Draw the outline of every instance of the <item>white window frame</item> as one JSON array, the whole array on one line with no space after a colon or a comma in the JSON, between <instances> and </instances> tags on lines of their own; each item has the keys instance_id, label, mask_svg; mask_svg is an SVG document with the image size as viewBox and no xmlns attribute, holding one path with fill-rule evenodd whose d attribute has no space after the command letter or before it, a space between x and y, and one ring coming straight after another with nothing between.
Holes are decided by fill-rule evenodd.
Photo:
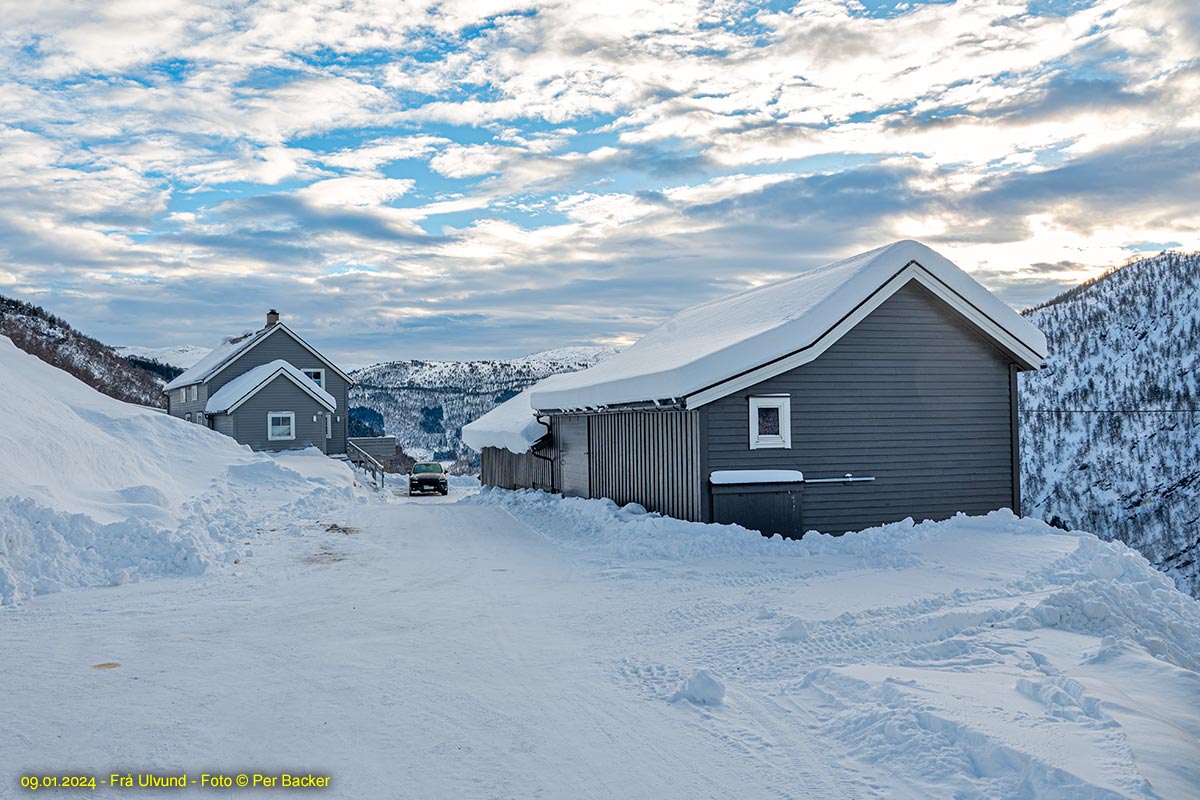
<instances>
[{"instance_id":1,"label":"white window frame","mask_svg":"<svg viewBox=\"0 0 1200 800\"><path fill-rule=\"evenodd\" d=\"M332 423L333 415L330 413L325 413L325 435L326 439L332 439Z\"/></svg>"},{"instance_id":2,"label":"white window frame","mask_svg":"<svg viewBox=\"0 0 1200 800\"><path fill-rule=\"evenodd\" d=\"M194 383L191 387L191 396L190 400L194 402L198 400L198 385Z\"/></svg>"},{"instance_id":3,"label":"white window frame","mask_svg":"<svg viewBox=\"0 0 1200 800\"><path fill-rule=\"evenodd\" d=\"M187 403L187 387L183 387L179 389L179 403Z\"/></svg>"},{"instance_id":4,"label":"white window frame","mask_svg":"<svg viewBox=\"0 0 1200 800\"><path fill-rule=\"evenodd\" d=\"M750 396L749 401L749 449L791 449L790 402L790 395L768 395L766 396ZM758 431L758 411L762 408L778 408L780 418L780 435L760 435Z\"/></svg>"},{"instance_id":5,"label":"white window frame","mask_svg":"<svg viewBox=\"0 0 1200 800\"><path fill-rule=\"evenodd\" d=\"M184 418L186 422L192 422L192 416L190 412L186 413L185 412Z\"/></svg>"},{"instance_id":6,"label":"white window frame","mask_svg":"<svg viewBox=\"0 0 1200 800\"><path fill-rule=\"evenodd\" d=\"M267 437L269 441L290 441L296 439L296 429L295 412L289 411L271 411L267 413ZM286 436L275 436L272 432L272 417L288 417L290 420L290 435Z\"/></svg>"},{"instance_id":7,"label":"white window frame","mask_svg":"<svg viewBox=\"0 0 1200 800\"><path fill-rule=\"evenodd\" d=\"M311 380L312 380L323 389L325 388L326 372L324 368L309 368L301 370L303 374ZM319 377L314 377L309 373L319 373Z\"/></svg>"}]
</instances>

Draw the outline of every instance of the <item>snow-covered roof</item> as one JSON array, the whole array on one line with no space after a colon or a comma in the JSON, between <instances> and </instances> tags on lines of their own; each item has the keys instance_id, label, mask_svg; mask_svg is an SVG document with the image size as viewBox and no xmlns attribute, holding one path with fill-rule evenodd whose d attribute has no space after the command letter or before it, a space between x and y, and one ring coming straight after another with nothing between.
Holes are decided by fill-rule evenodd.
<instances>
[{"instance_id":1,"label":"snow-covered roof","mask_svg":"<svg viewBox=\"0 0 1200 800\"><path fill-rule=\"evenodd\" d=\"M212 376L223 366L234 358L247 350L270 332L271 328L264 328L257 331L227 340L211 351L192 366L167 384L165 389L169 391L181 387L202 382Z\"/></svg>"},{"instance_id":2,"label":"snow-covered roof","mask_svg":"<svg viewBox=\"0 0 1200 800\"><path fill-rule=\"evenodd\" d=\"M205 409L206 414L226 413L236 409L240 404L279 377L287 378L332 412L337 409L336 399L289 362L282 360L275 360L249 370L223 386L208 399Z\"/></svg>"},{"instance_id":3,"label":"snow-covered roof","mask_svg":"<svg viewBox=\"0 0 1200 800\"><path fill-rule=\"evenodd\" d=\"M282 332L288 335L298 344L329 367L348 383L354 384L352 379L284 324L280 322L230 340L226 341L164 387L165 391L207 381L240 356L274 333Z\"/></svg>"},{"instance_id":4,"label":"snow-covered roof","mask_svg":"<svg viewBox=\"0 0 1200 800\"><path fill-rule=\"evenodd\" d=\"M530 403L531 392L539 383L511 398L462 428L461 437L463 442L477 452L489 447L505 449L518 454L528 452L535 443L546 434L546 427L537 421Z\"/></svg>"},{"instance_id":5,"label":"snow-covered roof","mask_svg":"<svg viewBox=\"0 0 1200 800\"><path fill-rule=\"evenodd\" d=\"M722 470L714 471L710 476L710 483L717 485L728 485L774 483L795 483L804 481L803 473L798 470L774 469L759 469L757 470Z\"/></svg>"},{"instance_id":6,"label":"snow-covered roof","mask_svg":"<svg viewBox=\"0 0 1200 800\"><path fill-rule=\"evenodd\" d=\"M604 362L532 391L531 402L535 409L566 410L684 399L689 407L695 407L813 360L903 285L917 280L1013 355L1026 368L1039 368L1046 353L1046 341L1041 332L949 260L919 242L906 240L682 311L645 335L642 339Z\"/></svg>"}]
</instances>

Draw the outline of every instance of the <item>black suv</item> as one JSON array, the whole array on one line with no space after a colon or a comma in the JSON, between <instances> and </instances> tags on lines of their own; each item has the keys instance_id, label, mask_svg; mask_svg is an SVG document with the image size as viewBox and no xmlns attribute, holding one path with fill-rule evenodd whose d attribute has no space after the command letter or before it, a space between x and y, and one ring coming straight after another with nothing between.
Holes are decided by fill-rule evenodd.
<instances>
[{"instance_id":1,"label":"black suv","mask_svg":"<svg viewBox=\"0 0 1200 800\"><path fill-rule=\"evenodd\" d=\"M448 480L441 464L436 462L419 462L414 465L409 476L409 496L428 491L436 491L443 495L448 495Z\"/></svg>"}]
</instances>

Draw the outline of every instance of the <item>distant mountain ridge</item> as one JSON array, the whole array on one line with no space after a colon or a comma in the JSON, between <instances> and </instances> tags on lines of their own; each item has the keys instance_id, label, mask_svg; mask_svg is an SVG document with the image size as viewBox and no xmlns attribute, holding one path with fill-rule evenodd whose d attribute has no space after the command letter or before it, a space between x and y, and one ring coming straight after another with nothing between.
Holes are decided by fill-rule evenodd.
<instances>
[{"instance_id":1,"label":"distant mountain ridge","mask_svg":"<svg viewBox=\"0 0 1200 800\"><path fill-rule=\"evenodd\" d=\"M1048 337L1050 354L1044 369L1020 376L1023 511L1129 544L1174 578L1180 589L1200 597L1200 254L1165 253L1123 266L1024 313Z\"/></svg>"},{"instance_id":2,"label":"distant mountain ridge","mask_svg":"<svg viewBox=\"0 0 1200 800\"><path fill-rule=\"evenodd\" d=\"M17 347L51 365L63 370L104 394L119 400L148 406L163 407L166 403L161 391L162 383L153 373L135 367L110 347L76 330L63 320L30 303L0 295L0 334L9 338Z\"/></svg>"},{"instance_id":3,"label":"distant mountain ridge","mask_svg":"<svg viewBox=\"0 0 1200 800\"><path fill-rule=\"evenodd\" d=\"M551 375L587 368L616 353L618 349L606 347L567 347L540 352L508 360L444 361L409 360L386 362L350 372L356 382L350 393L351 417L365 420L382 418L385 433L395 436L405 451L417 457L451 459L478 457L461 442L461 427L536 382Z\"/></svg>"},{"instance_id":4,"label":"distant mountain ridge","mask_svg":"<svg viewBox=\"0 0 1200 800\"><path fill-rule=\"evenodd\" d=\"M132 345L114 346L113 351L126 358L132 357L154 361L183 370L188 369L210 352L211 348L192 345L183 345L160 347L153 347Z\"/></svg>"}]
</instances>

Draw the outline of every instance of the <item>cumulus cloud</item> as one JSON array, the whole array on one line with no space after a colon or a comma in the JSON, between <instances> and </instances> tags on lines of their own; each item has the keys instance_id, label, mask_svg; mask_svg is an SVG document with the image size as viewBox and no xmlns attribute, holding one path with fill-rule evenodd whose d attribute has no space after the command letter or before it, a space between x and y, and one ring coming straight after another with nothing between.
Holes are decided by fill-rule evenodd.
<instances>
[{"instance_id":1,"label":"cumulus cloud","mask_svg":"<svg viewBox=\"0 0 1200 800\"><path fill-rule=\"evenodd\" d=\"M505 355L560 343L625 342L678 307L902 237L926 238L1016 305L1035 303L1157 241L1199 248L1200 14L1185 0L1098 0L1049 8L1017 0L920 3L870 11L852 0L811 0L782 9L742 0L641 0L587 5L541 0L432 0L272 3L98 3L49 2L7 8L0 55L0 286L49 305L87 330L112 341L205 342L257 320L262 306L286 306L349 364L413 354ZM353 308L357 331L346 331L344 309ZM177 325L160 324L166 306Z\"/></svg>"}]
</instances>

